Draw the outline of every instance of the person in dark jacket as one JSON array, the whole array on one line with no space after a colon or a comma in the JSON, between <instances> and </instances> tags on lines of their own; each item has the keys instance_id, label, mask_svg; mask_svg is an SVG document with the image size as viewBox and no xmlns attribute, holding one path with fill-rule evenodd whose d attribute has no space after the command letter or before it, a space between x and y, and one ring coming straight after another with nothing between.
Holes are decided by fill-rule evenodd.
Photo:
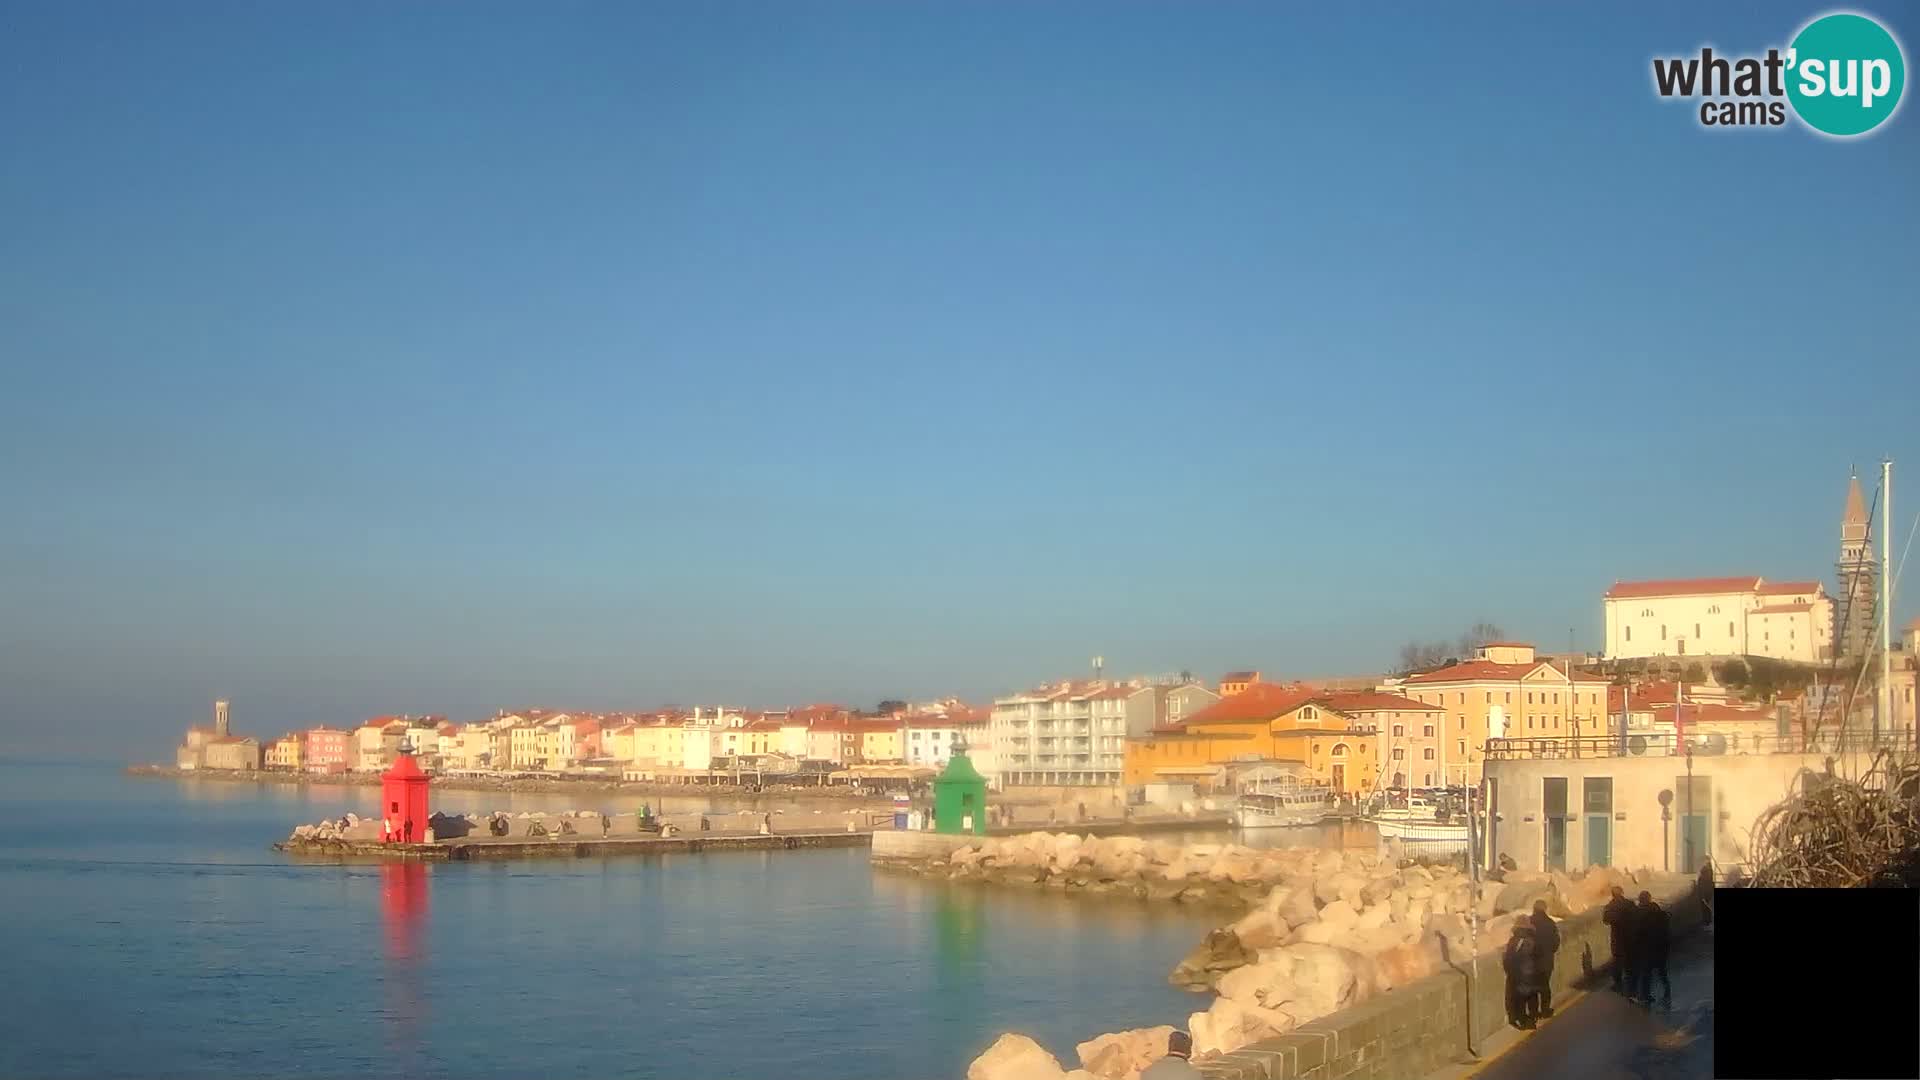
<instances>
[{"instance_id":1,"label":"person in dark jacket","mask_svg":"<svg viewBox=\"0 0 1920 1080\"><path fill-rule=\"evenodd\" d=\"M1668 971L1668 959L1670 947L1670 922L1668 913L1655 902L1648 891L1639 894L1634 920L1635 938L1635 971L1638 981L1636 997L1645 1005L1653 1005L1652 976L1657 973L1662 986L1664 1006L1671 1007L1672 997Z\"/></svg>"},{"instance_id":2,"label":"person in dark jacket","mask_svg":"<svg viewBox=\"0 0 1920 1080\"><path fill-rule=\"evenodd\" d=\"M1635 987L1635 966L1633 962L1633 924L1636 913L1635 905L1625 898L1623 889L1618 885L1611 887L1611 898L1603 910L1603 921L1610 929L1610 944L1613 961L1612 971L1614 991L1631 994Z\"/></svg>"},{"instance_id":3,"label":"person in dark jacket","mask_svg":"<svg viewBox=\"0 0 1920 1080\"><path fill-rule=\"evenodd\" d=\"M1514 924L1512 934L1503 954L1503 967L1506 977L1506 1001L1510 1024L1517 1028L1530 1029L1535 1026L1534 1006L1537 998L1536 985L1536 946L1532 924L1527 918L1519 918Z\"/></svg>"},{"instance_id":4,"label":"person in dark jacket","mask_svg":"<svg viewBox=\"0 0 1920 1080\"><path fill-rule=\"evenodd\" d=\"M1536 900L1531 917L1535 941L1537 999L1534 1013L1541 1018L1553 1016L1551 990L1551 983L1557 951L1561 944L1556 922L1548 915L1546 900Z\"/></svg>"}]
</instances>

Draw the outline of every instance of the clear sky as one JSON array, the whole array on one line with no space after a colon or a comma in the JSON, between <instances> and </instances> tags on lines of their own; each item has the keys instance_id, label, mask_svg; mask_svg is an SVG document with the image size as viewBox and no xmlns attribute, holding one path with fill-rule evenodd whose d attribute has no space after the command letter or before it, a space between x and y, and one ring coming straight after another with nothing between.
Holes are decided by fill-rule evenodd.
<instances>
[{"instance_id":1,"label":"clear sky","mask_svg":"<svg viewBox=\"0 0 1920 1080\"><path fill-rule=\"evenodd\" d=\"M1713 133L1651 91L1650 56L1780 46L1819 8L1805 5L1490 5L731 3L264 5L4 2L0 25L0 752L157 756L222 693L251 733L402 710L468 717L535 701L585 708L987 695L1082 671L1096 652L1120 673L1259 667L1284 676L1379 670L1409 637L1450 636L1481 617L1548 646L1599 646L1600 594L1614 578L1746 573L1831 579L1848 463L1894 456L1900 538L1920 507L1918 114L1851 144L1793 129ZM1911 9L1880 13L1915 52Z\"/></svg>"}]
</instances>

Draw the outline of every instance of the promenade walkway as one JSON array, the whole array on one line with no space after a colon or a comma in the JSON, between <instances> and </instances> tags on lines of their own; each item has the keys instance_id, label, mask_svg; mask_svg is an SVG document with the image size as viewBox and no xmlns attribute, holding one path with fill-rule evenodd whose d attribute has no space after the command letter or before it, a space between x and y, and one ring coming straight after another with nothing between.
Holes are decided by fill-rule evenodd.
<instances>
[{"instance_id":1,"label":"promenade walkway","mask_svg":"<svg viewBox=\"0 0 1920 1080\"><path fill-rule=\"evenodd\" d=\"M1566 1076L1594 1080L1706 1080L1713 1075L1713 927L1709 924L1676 943L1670 960L1674 1002L1669 1010L1657 1002L1650 1011L1611 991L1604 981L1597 988L1556 1003L1557 1015L1530 1032L1507 1027L1486 1041L1480 1061L1452 1066L1429 1075L1425 1080L1525 1080L1536 1077Z\"/></svg>"}]
</instances>

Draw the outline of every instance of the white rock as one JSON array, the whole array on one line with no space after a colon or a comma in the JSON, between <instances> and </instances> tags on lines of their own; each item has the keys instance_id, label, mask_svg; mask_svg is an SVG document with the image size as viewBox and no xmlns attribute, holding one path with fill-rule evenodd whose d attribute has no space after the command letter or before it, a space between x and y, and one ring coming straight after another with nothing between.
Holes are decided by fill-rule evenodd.
<instances>
[{"instance_id":1,"label":"white rock","mask_svg":"<svg viewBox=\"0 0 1920 1080\"><path fill-rule=\"evenodd\" d=\"M967 1080L1064 1080L1065 1072L1055 1058L1027 1036L1008 1032L999 1037L991 1047L971 1063L966 1074Z\"/></svg>"}]
</instances>

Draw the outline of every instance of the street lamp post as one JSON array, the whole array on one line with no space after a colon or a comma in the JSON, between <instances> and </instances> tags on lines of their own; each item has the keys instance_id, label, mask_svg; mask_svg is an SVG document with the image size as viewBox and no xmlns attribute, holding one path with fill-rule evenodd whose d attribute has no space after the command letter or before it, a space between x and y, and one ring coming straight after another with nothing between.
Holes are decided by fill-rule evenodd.
<instances>
[{"instance_id":1,"label":"street lamp post","mask_svg":"<svg viewBox=\"0 0 1920 1080\"><path fill-rule=\"evenodd\" d=\"M1672 799L1672 791L1663 790L1658 793L1657 798L1661 808L1663 852L1663 870L1671 871L1670 849L1669 842L1669 824L1671 820L1670 806Z\"/></svg>"}]
</instances>

